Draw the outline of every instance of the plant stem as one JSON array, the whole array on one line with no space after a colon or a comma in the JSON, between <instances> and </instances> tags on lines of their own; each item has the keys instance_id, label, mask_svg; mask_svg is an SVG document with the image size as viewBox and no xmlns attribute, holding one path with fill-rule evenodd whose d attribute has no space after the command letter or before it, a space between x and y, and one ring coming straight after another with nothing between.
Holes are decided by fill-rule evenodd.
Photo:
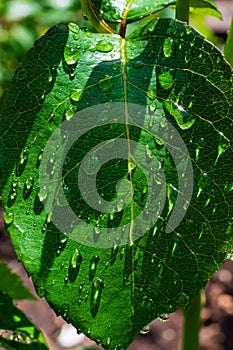
<instances>
[{"instance_id":1,"label":"plant stem","mask_svg":"<svg viewBox=\"0 0 233 350\"><path fill-rule=\"evenodd\" d=\"M229 30L228 35L225 46L224 51L224 55L226 59L231 65L233 68L233 16L232 18L231 25Z\"/></svg>"},{"instance_id":2,"label":"plant stem","mask_svg":"<svg viewBox=\"0 0 233 350\"><path fill-rule=\"evenodd\" d=\"M199 348L199 333L201 322L200 317L201 305L202 307L201 296L202 292L200 291L195 297L192 302L191 306L184 310L183 332L183 341L182 350L198 350Z\"/></svg>"},{"instance_id":3,"label":"plant stem","mask_svg":"<svg viewBox=\"0 0 233 350\"><path fill-rule=\"evenodd\" d=\"M176 19L177 19L184 22L188 23L189 21L189 0L177 0L176 3Z\"/></svg>"}]
</instances>

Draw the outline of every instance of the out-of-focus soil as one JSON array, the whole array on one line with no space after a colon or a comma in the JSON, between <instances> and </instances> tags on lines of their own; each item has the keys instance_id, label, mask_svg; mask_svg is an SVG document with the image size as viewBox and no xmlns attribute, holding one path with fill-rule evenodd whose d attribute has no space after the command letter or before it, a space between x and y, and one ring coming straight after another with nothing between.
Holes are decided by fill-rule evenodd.
<instances>
[{"instance_id":1,"label":"out-of-focus soil","mask_svg":"<svg viewBox=\"0 0 233 350\"><path fill-rule=\"evenodd\" d=\"M206 302L201 314L202 322L202 326L200 332L200 350L233 350L233 261L227 260L220 271L216 272L213 277L206 286L205 293ZM94 342L85 337L84 339L76 338L75 332L72 334L68 333L67 325L61 317L57 317L44 298L40 299L38 297L38 301L18 301L17 304L32 320L43 332L48 342L50 350L54 350L71 349L71 346L61 346L59 334L62 328L65 337L74 344L73 348L78 349L79 346L95 346L100 349ZM164 323L157 319L151 323L150 332L145 335L140 334L136 340L131 344L128 350L180 350L182 337L182 309L170 315L169 320ZM35 293L31 279L27 277L27 275L21 263L17 262L13 249L10 244L8 235L0 230L0 257L7 261L12 270L21 276L25 285Z\"/></svg>"}]
</instances>

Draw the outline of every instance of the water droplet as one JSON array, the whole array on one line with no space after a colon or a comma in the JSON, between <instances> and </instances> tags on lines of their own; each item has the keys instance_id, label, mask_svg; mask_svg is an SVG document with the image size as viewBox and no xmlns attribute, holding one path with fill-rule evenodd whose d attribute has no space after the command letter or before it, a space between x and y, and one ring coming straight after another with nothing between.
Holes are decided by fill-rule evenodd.
<instances>
[{"instance_id":1,"label":"water droplet","mask_svg":"<svg viewBox=\"0 0 233 350\"><path fill-rule=\"evenodd\" d=\"M95 317L98 311L100 303L102 291L104 287L104 283L102 279L98 278L96 278L93 283L92 287L90 303L90 310L92 317Z\"/></svg>"},{"instance_id":2,"label":"water droplet","mask_svg":"<svg viewBox=\"0 0 233 350\"><path fill-rule=\"evenodd\" d=\"M138 70L139 69L143 67L143 66L142 62L138 61L133 61L132 64L133 68Z\"/></svg>"},{"instance_id":3,"label":"water droplet","mask_svg":"<svg viewBox=\"0 0 233 350\"><path fill-rule=\"evenodd\" d=\"M147 29L150 33L149 33L150 35L152 31L153 32L155 28L156 24L156 22L155 21L151 21L148 26Z\"/></svg>"},{"instance_id":4,"label":"water droplet","mask_svg":"<svg viewBox=\"0 0 233 350\"><path fill-rule=\"evenodd\" d=\"M16 174L17 176L21 176L26 166L26 165L28 158L28 151L26 148L21 152L19 161L16 168Z\"/></svg>"},{"instance_id":5,"label":"water droplet","mask_svg":"<svg viewBox=\"0 0 233 350\"><path fill-rule=\"evenodd\" d=\"M76 34L79 34L80 29L79 28L76 24L72 23L69 23L68 26L70 30L71 31Z\"/></svg>"},{"instance_id":6,"label":"water droplet","mask_svg":"<svg viewBox=\"0 0 233 350\"><path fill-rule=\"evenodd\" d=\"M70 68L69 75L69 79L72 80L74 79L76 72L75 73L75 68L74 66L71 70Z\"/></svg>"},{"instance_id":7,"label":"water droplet","mask_svg":"<svg viewBox=\"0 0 233 350\"><path fill-rule=\"evenodd\" d=\"M70 120L73 116L75 114L75 110L74 110L73 106L69 106L65 111L65 116L66 120Z\"/></svg>"},{"instance_id":8,"label":"water droplet","mask_svg":"<svg viewBox=\"0 0 233 350\"><path fill-rule=\"evenodd\" d=\"M47 231L47 219L46 222L43 224L42 229L43 230L41 230L43 234Z\"/></svg>"},{"instance_id":9,"label":"water droplet","mask_svg":"<svg viewBox=\"0 0 233 350\"><path fill-rule=\"evenodd\" d=\"M69 279L67 275L64 279L64 283L67 284Z\"/></svg>"},{"instance_id":10,"label":"water droplet","mask_svg":"<svg viewBox=\"0 0 233 350\"><path fill-rule=\"evenodd\" d=\"M146 335L147 334L150 332L150 324L149 324L145 326L144 326L140 332L140 334Z\"/></svg>"},{"instance_id":11,"label":"water droplet","mask_svg":"<svg viewBox=\"0 0 233 350\"><path fill-rule=\"evenodd\" d=\"M28 215L30 214L30 209L29 208L27 209L25 214Z\"/></svg>"},{"instance_id":12,"label":"water droplet","mask_svg":"<svg viewBox=\"0 0 233 350\"><path fill-rule=\"evenodd\" d=\"M196 160L198 160L200 155L201 150L204 149L205 145L205 139L203 138L201 138L197 141L196 146L197 146L196 151Z\"/></svg>"},{"instance_id":13,"label":"water droplet","mask_svg":"<svg viewBox=\"0 0 233 350\"><path fill-rule=\"evenodd\" d=\"M113 87L114 83L113 77L108 75L106 75L106 76L102 78L98 81L98 85L99 89L105 91L103 90L107 90Z\"/></svg>"},{"instance_id":14,"label":"water droplet","mask_svg":"<svg viewBox=\"0 0 233 350\"><path fill-rule=\"evenodd\" d=\"M94 255L91 260L90 262L89 271L89 280L92 281L96 273L97 267L97 265L100 259L98 255Z\"/></svg>"},{"instance_id":15,"label":"water droplet","mask_svg":"<svg viewBox=\"0 0 233 350\"><path fill-rule=\"evenodd\" d=\"M23 192L23 196L24 200L28 199L31 194L31 193L33 189L34 181L33 177L30 176L30 177L26 179L24 186Z\"/></svg>"},{"instance_id":16,"label":"water droplet","mask_svg":"<svg viewBox=\"0 0 233 350\"><path fill-rule=\"evenodd\" d=\"M12 188L15 188L16 189L18 185L18 179L16 178L12 180L12 185L11 183Z\"/></svg>"},{"instance_id":17,"label":"water droplet","mask_svg":"<svg viewBox=\"0 0 233 350\"><path fill-rule=\"evenodd\" d=\"M169 101L165 101L164 104L164 105L167 110L175 119L180 128L183 130L189 129L195 122L196 121L193 115L191 114L182 107L184 106L179 105L177 102L173 103Z\"/></svg>"},{"instance_id":18,"label":"water droplet","mask_svg":"<svg viewBox=\"0 0 233 350\"><path fill-rule=\"evenodd\" d=\"M77 50L77 48L73 48L68 46L66 46L64 52L64 57L67 64L70 65L76 64L76 63L80 57L80 50Z\"/></svg>"},{"instance_id":19,"label":"water droplet","mask_svg":"<svg viewBox=\"0 0 233 350\"><path fill-rule=\"evenodd\" d=\"M156 254L154 254L156 253L152 254L151 263L154 263L156 258Z\"/></svg>"},{"instance_id":20,"label":"water droplet","mask_svg":"<svg viewBox=\"0 0 233 350\"><path fill-rule=\"evenodd\" d=\"M72 282L74 282L77 277L79 273L80 268L82 260L82 257L78 250L79 249L75 249L75 250L71 258L69 266L69 273L68 271L69 276L69 280Z\"/></svg>"},{"instance_id":21,"label":"water droplet","mask_svg":"<svg viewBox=\"0 0 233 350\"><path fill-rule=\"evenodd\" d=\"M36 168L39 168L42 158L43 152L42 150L38 155L37 161L36 164Z\"/></svg>"},{"instance_id":22,"label":"water droplet","mask_svg":"<svg viewBox=\"0 0 233 350\"><path fill-rule=\"evenodd\" d=\"M187 26L186 27L186 34L188 34L188 35L192 33L193 29L191 27Z\"/></svg>"},{"instance_id":23,"label":"water droplet","mask_svg":"<svg viewBox=\"0 0 233 350\"><path fill-rule=\"evenodd\" d=\"M4 210L3 218L4 216L4 220L6 225L10 225L14 220L14 214L10 212L5 212Z\"/></svg>"},{"instance_id":24,"label":"water droplet","mask_svg":"<svg viewBox=\"0 0 233 350\"><path fill-rule=\"evenodd\" d=\"M79 293L81 293L83 289L85 283L86 282L82 281L79 286L79 290L78 288Z\"/></svg>"},{"instance_id":25,"label":"water droplet","mask_svg":"<svg viewBox=\"0 0 233 350\"><path fill-rule=\"evenodd\" d=\"M95 51L106 52L106 53L112 51L114 49L114 45L113 44L109 42L105 42L104 40L100 40L94 48L91 48L91 51Z\"/></svg>"},{"instance_id":26,"label":"water droplet","mask_svg":"<svg viewBox=\"0 0 233 350\"><path fill-rule=\"evenodd\" d=\"M203 235L204 234L209 234L209 226L207 222L202 222L201 225L200 231L198 239L200 239Z\"/></svg>"},{"instance_id":27,"label":"water droplet","mask_svg":"<svg viewBox=\"0 0 233 350\"><path fill-rule=\"evenodd\" d=\"M87 175L93 175L97 173L99 169L100 165L100 163L98 157L96 155L92 155L92 156L87 158L83 164L82 162L83 168L83 169Z\"/></svg>"},{"instance_id":28,"label":"water droplet","mask_svg":"<svg viewBox=\"0 0 233 350\"><path fill-rule=\"evenodd\" d=\"M85 90L81 89L78 89L74 90L71 92L70 99L76 102L81 100L82 99L83 91Z\"/></svg>"},{"instance_id":29,"label":"water droplet","mask_svg":"<svg viewBox=\"0 0 233 350\"><path fill-rule=\"evenodd\" d=\"M125 202L121 197L117 202L117 211L120 211L124 209L125 207Z\"/></svg>"},{"instance_id":30,"label":"water droplet","mask_svg":"<svg viewBox=\"0 0 233 350\"><path fill-rule=\"evenodd\" d=\"M219 131L218 134L218 154L216 162L217 162L217 161L222 154L230 147L230 142L225 136L222 132Z\"/></svg>"},{"instance_id":31,"label":"water droplet","mask_svg":"<svg viewBox=\"0 0 233 350\"><path fill-rule=\"evenodd\" d=\"M154 100L156 97L156 92L152 90L150 90L146 93L147 97L151 100Z\"/></svg>"},{"instance_id":32,"label":"water droplet","mask_svg":"<svg viewBox=\"0 0 233 350\"><path fill-rule=\"evenodd\" d=\"M198 183L198 186L199 190L198 188L197 198L199 197L202 191L205 191L209 189L211 184L210 181L208 174L204 172L203 171L200 175L200 179Z\"/></svg>"},{"instance_id":33,"label":"water droplet","mask_svg":"<svg viewBox=\"0 0 233 350\"><path fill-rule=\"evenodd\" d=\"M13 205L16 200L17 196L16 188L15 187L11 187L11 189L9 193L7 202L7 206L10 207Z\"/></svg>"},{"instance_id":34,"label":"water droplet","mask_svg":"<svg viewBox=\"0 0 233 350\"><path fill-rule=\"evenodd\" d=\"M165 38L163 45L163 52L165 57L169 57L173 54L174 50L174 42L173 38Z\"/></svg>"},{"instance_id":35,"label":"water droplet","mask_svg":"<svg viewBox=\"0 0 233 350\"><path fill-rule=\"evenodd\" d=\"M178 304L182 307L186 307L188 306L190 302L190 298L189 297L186 293L182 292L180 294L179 292L178 300Z\"/></svg>"},{"instance_id":36,"label":"water droplet","mask_svg":"<svg viewBox=\"0 0 233 350\"><path fill-rule=\"evenodd\" d=\"M113 65L112 63L112 68L115 72L116 71L120 69L120 64L115 63Z\"/></svg>"},{"instance_id":37,"label":"water droplet","mask_svg":"<svg viewBox=\"0 0 233 350\"><path fill-rule=\"evenodd\" d=\"M160 316L159 315L159 320L162 322L167 322L169 319L169 315L168 314L164 314Z\"/></svg>"},{"instance_id":38,"label":"water droplet","mask_svg":"<svg viewBox=\"0 0 233 350\"><path fill-rule=\"evenodd\" d=\"M192 57L192 53L190 49L189 51L188 48L185 52L184 56L186 64L187 62L188 64L191 60L193 56Z\"/></svg>"},{"instance_id":39,"label":"water droplet","mask_svg":"<svg viewBox=\"0 0 233 350\"><path fill-rule=\"evenodd\" d=\"M169 73L171 72L166 72L158 75L158 80L160 85L164 90L168 90L172 88L174 84L174 80L172 74Z\"/></svg>"},{"instance_id":40,"label":"water droplet","mask_svg":"<svg viewBox=\"0 0 233 350\"><path fill-rule=\"evenodd\" d=\"M61 238L60 243L57 250L56 254L57 258L65 248L68 240L68 238L64 236L64 237Z\"/></svg>"}]
</instances>

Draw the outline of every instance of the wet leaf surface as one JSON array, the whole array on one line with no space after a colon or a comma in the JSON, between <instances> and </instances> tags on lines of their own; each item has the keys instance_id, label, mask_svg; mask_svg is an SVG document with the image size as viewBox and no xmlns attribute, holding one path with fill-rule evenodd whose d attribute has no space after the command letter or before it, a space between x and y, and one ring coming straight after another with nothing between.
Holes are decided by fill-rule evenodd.
<instances>
[{"instance_id":1,"label":"wet leaf surface","mask_svg":"<svg viewBox=\"0 0 233 350\"><path fill-rule=\"evenodd\" d=\"M232 115L232 72L219 51L191 28L173 20L163 19L152 22L125 39L117 35L84 33L75 24L55 26L35 44L18 70L1 107L2 134L0 140L1 187L5 209L5 220L18 256L32 276L40 296L45 296L53 308L81 332L102 343L105 349L122 349L128 346L144 326L154 319L188 305L198 290L203 287L214 272L219 269L232 245L232 160ZM97 196L100 201L94 208L87 203ZM70 221L70 207L77 221ZM117 147L112 147L110 140L115 140ZM80 136L69 144L69 138ZM93 110L98 112L93 122ZM79 174L83 178L79 184Z\"/></svg>"}]
</instances>

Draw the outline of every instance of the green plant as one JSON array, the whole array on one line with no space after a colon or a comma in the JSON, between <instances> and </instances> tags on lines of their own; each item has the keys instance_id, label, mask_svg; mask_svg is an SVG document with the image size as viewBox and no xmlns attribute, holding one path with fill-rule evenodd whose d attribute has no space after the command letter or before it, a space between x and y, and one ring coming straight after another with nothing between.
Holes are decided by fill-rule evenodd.
<instances>
[{"instance_id":1,"label":"green plant","mask_svg":"<svg viewBox=\"0 0 233 350\"><path fill-rule=\"evenodd\" d=\"M42 334L23 313L14 305L13 300L30 299L35 300L34 296L25 288L17 275L13 274L5 263L0 259L0 327L1 331L0 338L0 345L7 349L17 349L21 350L26 349L37 349L44 350L48 349L46 342Z\"/></svg>"},{"instance_id":2,"label":"green plant","mask_svg":"<svg viewBox=\"0 0 233 350\"><path fill-rule=\"evenodd\" d=\"M193 300L200 306L199 291L216 270L220 268L232 246L232 157L232 80L232 70L219 51L188 25L189 7L220 16L212 0L176 1L176 20L171 18L157 19L157 12L168 6L175 6L174 2L136 0L118 4L114 1L81 1L85 14L101 34L80 29L76 24L60 24L50 29L28 53L17 71L1 106L1 119L3 131L0 139L2 176L1 183L5 221L18 256L33 279L39 295L45 297L56 312L108 349L125 349L145 325L155 318L191 305ZM187 308L187 330L192 338L193 350L198 348L199 311L196 315L196 332L191 332L188 326L189 312ZM183 350L190 348L185 339Z\"/></svg>"}]
</instances>

